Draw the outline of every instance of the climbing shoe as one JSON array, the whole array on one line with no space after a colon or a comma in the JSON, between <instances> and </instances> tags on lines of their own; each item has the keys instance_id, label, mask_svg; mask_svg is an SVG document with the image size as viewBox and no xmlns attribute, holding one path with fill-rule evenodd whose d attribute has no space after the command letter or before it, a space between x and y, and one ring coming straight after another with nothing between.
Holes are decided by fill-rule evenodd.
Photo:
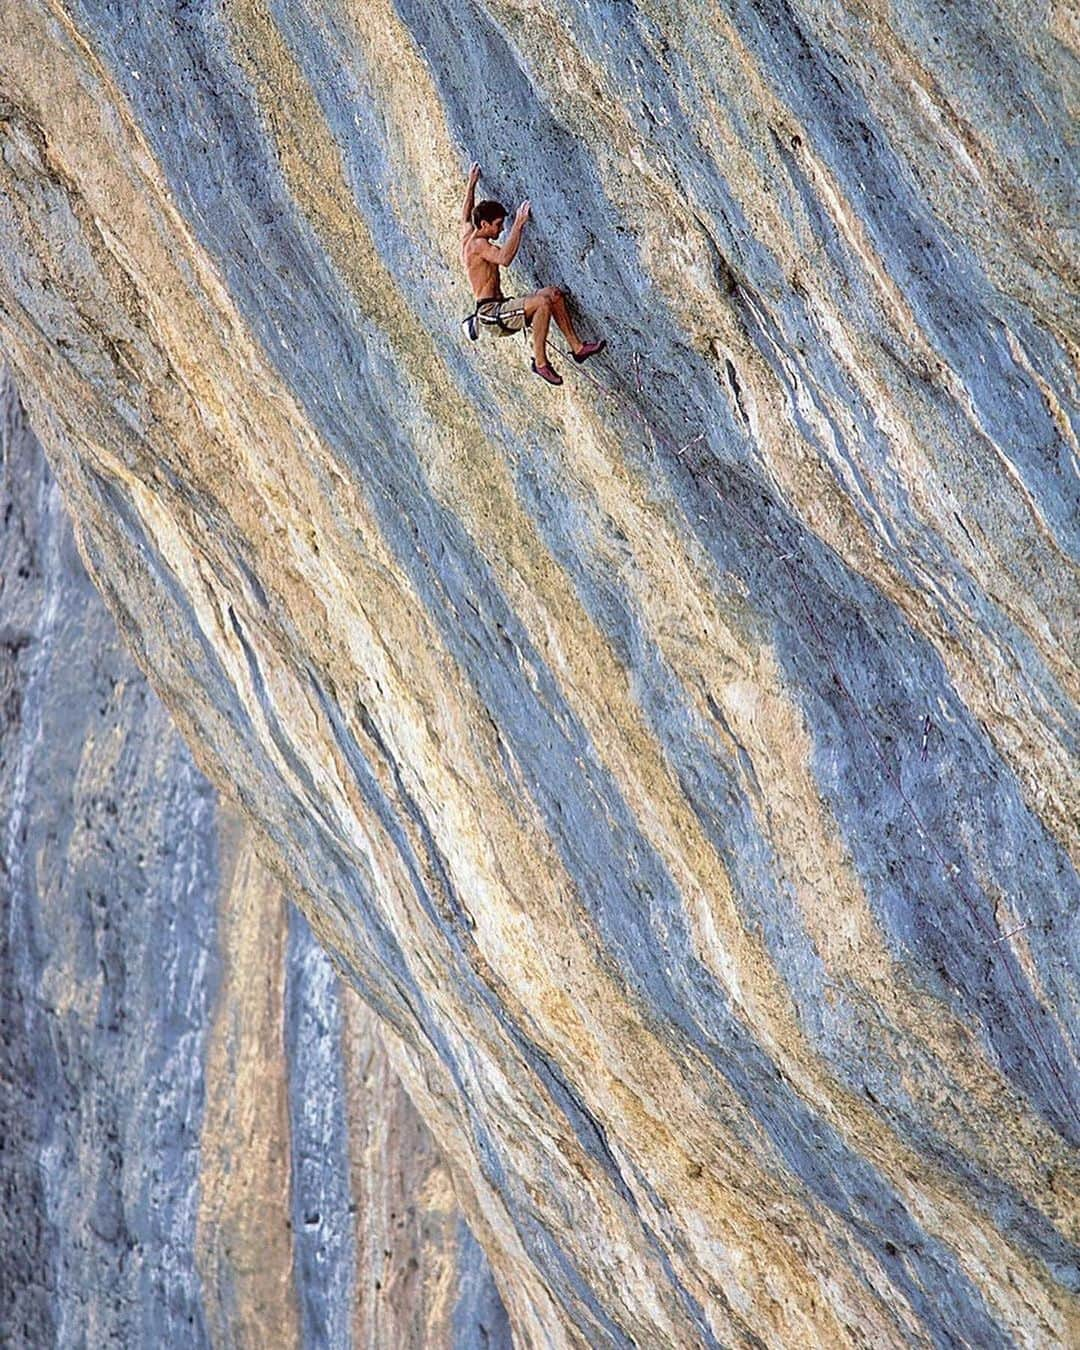
<instances>
[{"instance_id":1,"label":"climbing shoe","mask_svg":"<svg viewBox=\"0 0 1080 1350\"><path fill-rule=\"evenodd\" d=\"M578 364L582 363L594 355L602 351L606 346L606 340L600 340L591 342L585 343L577 353L573 353L573 358Z\"/></svg>"},{"instance_id":2,"label":"climbing shoe","mask_svg":"<svg viewBox=\"0 0 1080 1350\"><path fill-rule=\"evenodd\" d=\"M533 372L550 384L558 386L563 384L563 379L549 364L545 363L538 366L533 358L531 364Z\"/></svg>"}]
</instances>

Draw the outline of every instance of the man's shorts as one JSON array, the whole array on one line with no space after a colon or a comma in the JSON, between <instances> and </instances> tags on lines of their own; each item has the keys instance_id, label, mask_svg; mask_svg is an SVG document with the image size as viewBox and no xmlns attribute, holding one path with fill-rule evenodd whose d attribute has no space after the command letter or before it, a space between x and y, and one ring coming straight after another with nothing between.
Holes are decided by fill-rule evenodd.
<instances>
[{"instance_id":1,"label":"man's shorts","mask_svg":"<svg viewBox=\"0 0 1080 1350\"><path fill-rule=\"evenodd\" d=\"M494 336L508 336L519 333L526 325L523 297L493 299L480 304L477 311L478 320L486 332Z\"/></svg>"}]
</instances>

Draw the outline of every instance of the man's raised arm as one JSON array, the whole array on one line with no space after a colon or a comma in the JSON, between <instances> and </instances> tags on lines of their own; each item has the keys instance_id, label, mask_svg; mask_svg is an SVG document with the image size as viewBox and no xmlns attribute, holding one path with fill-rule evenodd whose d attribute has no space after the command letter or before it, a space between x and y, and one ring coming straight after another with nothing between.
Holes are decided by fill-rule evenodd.
<instances>
[{"instance_id":1,"label":"man's raised arm","mask_svg":"<svg viewBox=\"0 0 1080 1350\"><path fill-rule=\"evenodd\" d=\"M529 200L525 200L519 207L511 230L505 244L499 248L499 265L508 266L513 260L519 248L525 223L529 217L531 204Z\"/></svg>"},{"instance_id":2,"label":"man's raised arm","mask_svg":"<svg viewBox=\"0 0 1080 1350\"><path fill-rule=\"evenodd\" d=\"M466 194L462 209L461 221L462 225L472 229L472 214L475 204L475 194L476 186L480 176L480 167L477 162L473 162L470 168Z\"/></svg>"}]
</instances>

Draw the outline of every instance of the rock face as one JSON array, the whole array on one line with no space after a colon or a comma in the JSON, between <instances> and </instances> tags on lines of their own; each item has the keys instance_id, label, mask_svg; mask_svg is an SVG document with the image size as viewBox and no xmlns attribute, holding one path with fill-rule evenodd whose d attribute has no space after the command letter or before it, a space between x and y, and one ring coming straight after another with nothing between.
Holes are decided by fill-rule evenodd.
<instances>
[{"instance_id":1,"label":"rock face","mask_svg":"<svg viewBox=\"0 0 1080 1350\"><path fill-rule=\"evenodd\" d=\"M0 1341L5 1347L331 1345L509 1346L507 1326L487 1266L456 1207L446 1167L386 1061L370 1012L339 981L306 924L255 858L243 827L222 807L143 677L118 644L114 624L79 562L54 480L0 371L0 787L2 939L0 943L0 1177Z\"/></svg>"},{"instance_id":2,"label":"rock face","mask_svg":"<svg viewBox=\"0 0 1080 1350\"><path fill-rule=\"evenodd\" d=\"M0 339L23 379L97 586L206 771L237 805L354 987L379 1015L393 1063L435 1134L522 1345L999 1345L1064 1343L1075 1330L1077 1081L1076 634L1075 176L1069 154L1077 33L1070 8L788 3L465 0L453 10L421 0L127 5L27 0L0 13ZM533 377L517 343L465 343L457 235L462 165L477 157L490 196L533 199L535 216L509 282L567 286L586 333L605 332L611 353L552 390Z\"/></svg>"}]
</instances>

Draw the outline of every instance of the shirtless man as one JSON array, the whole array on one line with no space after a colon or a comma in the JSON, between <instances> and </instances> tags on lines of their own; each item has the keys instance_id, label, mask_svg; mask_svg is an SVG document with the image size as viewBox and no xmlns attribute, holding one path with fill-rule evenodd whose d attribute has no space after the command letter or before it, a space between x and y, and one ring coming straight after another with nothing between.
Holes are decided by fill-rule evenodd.
<instances>
[{"instance_id":1,"label":"shirtless man","mask_svg":"<svg viewBox=\"0 0 1080 1350\"><path fill-rule=\"evenodd\" d=\"M518 252L524 227L530 213L530 203L527 199L519 207L506 243L499 245L494 242L502 232L507 211L498 203L490 200L474 205L476 185L480 177L480 166L472 163L461 219L461 258L478 304L477 317L489 332L501 335L517 333L524 327L532 327L534 351L532 370L551 385L561 385L563 380L547 361L546 340L552 316L570 344L574 360L581 363L605 348L604 340L583 343L575 332L562 290L553 286L523 297L505 298L502 293L499 268L510 264Z\"/></svg>"}]
</instances>

